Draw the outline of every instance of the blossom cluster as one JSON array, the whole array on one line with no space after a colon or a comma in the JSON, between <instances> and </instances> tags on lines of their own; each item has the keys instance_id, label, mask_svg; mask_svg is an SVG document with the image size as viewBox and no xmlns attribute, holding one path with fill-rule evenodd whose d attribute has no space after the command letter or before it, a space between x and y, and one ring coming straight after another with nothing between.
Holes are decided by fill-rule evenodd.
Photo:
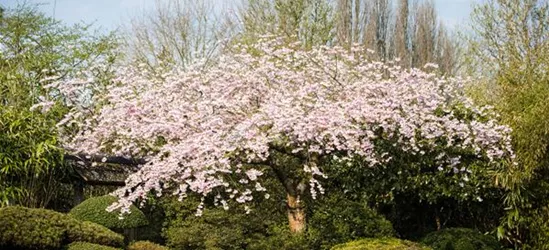
<instances>
[{"instance_id":1,"label":"blossom cluster","mask_svg":"<svg viewBox=\"0 0 549 250\"><path fill-rule=\"evenodd\" d=\"M142 66L119 68L112 84L92 98L98 105L91 111L75 107L60 125L61 131L68 124L77 125L78 134L65 134L66 148L80 152L109 154L132 157L143 157L148 161L139 171L128 178L125 187L115 192L121 200L110 208L126 210L132 202L145 199L150 191L160 196L165 189L183 198L190 192L206 196L213 195L225 207L229 198L242 203L250 201L254 192L267 192L260 183L263 172L249 163L267 163L273 147L289 148L289 154L320 157L338 154L347 157L358 157L372 168L391 161L392 154L376 147L375 141L390 138L405 152L415 155L422 155L436 148L458 148L473 151L479 159L494 162L513 158L508 127L499 124L489 107L476 107L462 92L464 80L453 78L440 78L421 69L404 69L390 62L371 61L367 50L359 46L348 48L320 46L304 51L299 44L287 44L282 39L266 38L252 45L236 45L218 59L214 66L199 62L187 68L163 68L153 72ZM317 177L326 177L314 162L308 162L301 168L310 175L309 183L313 197L322 189ZM435 168L453 167L461 160L451 155L439 154ZM238 176L238 186L234 182L234 176Z\"/></svg>"}]
</instances>

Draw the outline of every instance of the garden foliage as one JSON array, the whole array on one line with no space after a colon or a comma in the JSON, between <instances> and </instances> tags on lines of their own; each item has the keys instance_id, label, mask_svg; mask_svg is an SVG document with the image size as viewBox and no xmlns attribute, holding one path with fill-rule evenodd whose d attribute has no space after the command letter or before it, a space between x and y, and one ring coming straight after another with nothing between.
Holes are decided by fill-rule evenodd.
<instances>
[{"instance_id":1,"label":"garden foliage","mask_svg":"<svg viewBox=\"0 0 549 250\"><path fill-rule=\"evenodd\" d=\"M227 211L221 208L207 208L200 217L195 216L197 206L201 200L194 197L190 197L181 203L175 199L163 199L162 206L166 215L164 224L163 235L166 240L166 245L173 249L240 249L247 248L253 242L263 239L267 232L267 227L275 223L277 216L280 220L280 215L272 214L267 210L252 210L250 214L246 215L242 210L237 208Z\"/></svg>"},{"instance_id":2,"label":"garden foliage","mask_svg":"<svg viewBox=\"0 0 549 250\"><path fill-rule=\"evenodd\" d=\"M369 208L367 204L348 200L344 198L344 195L335 193L336 195L332 194L327 197L320 199L317 205L312 209L312 213L309 224L309 239L311 248L318 249L325 249L337 244L346 242L362 238L372 238L393 237L395 233L391 223L373 209Z\"/></svg>"},{"instance_id":3,"label":"garden foliage","mask_svg":"<svg viewBox=\"0 0 549 250\"><path fill-rule=\"evenodd\" d=\"M474 32L469 44L473 64L469 65L475 76L479 77L479 83L472 86L472 93L480 100L494 106L501 115L501 121L512 128L513 145L520 165L513 171L497 173L495 180L508 191L504 200L507 214L501 221L501 225L497 230L498 236L513 244L515 248L549 249L549 238L546 233L549 229L547 211L549 204L548 180L549 172L549 101L549 78L547 73L549 69L549 0L526 0L522 1L506 0L489 0L475 7L472 17Z\"/></svg>"},{"instance_id":4,"label":"garden foliage","mask_svg":"<svg viewBox=\"0 0 549 250\"><path fill-rule=\"evenodd\" d=\"M370 238L368 239L363 239L350 242L334 246L331 250L431 250L432 248L416 243L410 241L402 240L394 238Z\"/></svg>"},{"instance_id":5,"label":"garden foliage","mask_svg":"<svg viewBox=\"0 0 549 250\"><path fill-rule=\"evenodd\" d=\"M16 206L9 206L0 209L0 246L4 248L17 249L57 249L71 242L81 241L103 245L118 247L123 246L123 237L102 226L92 223L79 221L65 214L43 209L34 209Z\"/></svg>"},{"instance_id":6,"label":"garden foliage","mask_svg":"<svg viewBox=\"0 0 549 250\"><path fill-rule=\"evenodd\" d=\"M84 221L89 221L106 227L112 229L116 229L135 228L148 225L148 221L143 212L133 205L130 209L130 213L126 214L122 218L116 213L107 212L106 209L115 202L117 201L116 197L105 195L106 196L92 197L87 199L72 209L69 214L75 218Z\"/></svg>"},{"instance_id":7,"label":"garden foliage","mask_svg":"<svg viewBox=\"0 0 549 250\"><path fill-rule=\"evenodd\" d=\"M160 245L149 241L138 241L130 244L126 249L129 250L169 250L169 248Z\"/></svg>"},{"instance_id":8,"label":"garden foliage","mask_svg":"<svg viewBox=\"0 0 549 250\"><path fill-rule=\"evenodd\" d=\"M447 228L439 231L432 232L423 238L421 242L431 247L435 250L497 250L502 248L496 238L491 235L485 235L473 229L463 228Z\"/></svg>"},{"instance_id":9,"label":"garden foliage","mask_svg":"<svg viewBox=\"0 0 549 250\"><path fill-rule=\"evenodd\" d=\"M122 248L117 248L106 246L95 244L87 242L73 242L66 247L66 250L119 250Z\"/></svg>"},{"instance_id":10,"label":"garden foliage","mask_svg":"<svg viewBox=\"0 0 549 250\"><path fill-rule=\"evenodd\" d=\"M0 21L0 170L0 207L8 204L32 207L47 207L50 201L55 198L60 186L59 181L66 177L70 171L62 162L63 152L55 125L69 110L60 102L42 102L46 99L62 98L57 92L45 86L55 80L70 79L86 68L97 79L104 79L115 56L112 52L117 43L112 36L92 35L88 26L83 25L67 26L38 11L36 6L21 4L13 8L3 9ZM46 115L31 110L39 111L50 110Z\"/></svg>"}]
</instances>

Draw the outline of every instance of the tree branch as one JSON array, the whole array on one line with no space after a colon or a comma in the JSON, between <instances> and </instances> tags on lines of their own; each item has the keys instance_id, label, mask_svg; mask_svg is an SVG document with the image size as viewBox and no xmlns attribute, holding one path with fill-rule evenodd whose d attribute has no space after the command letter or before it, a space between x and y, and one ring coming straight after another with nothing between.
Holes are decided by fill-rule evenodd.
<instances>
[{"instance_id":1,"label":"tree branch","mask_svg":"<svg viewBox=\"0 0 549 250\"><path fill-rule=\"evenodd\" d=\"M125 165L129 165L134 166L147 164L145 160L141 158L130 158L118 156L112 156L92 154L78 153L80 154L65 154L64 157L67 160L71 160L89 162L98 162Z\"/></svg>"}]
</instances>

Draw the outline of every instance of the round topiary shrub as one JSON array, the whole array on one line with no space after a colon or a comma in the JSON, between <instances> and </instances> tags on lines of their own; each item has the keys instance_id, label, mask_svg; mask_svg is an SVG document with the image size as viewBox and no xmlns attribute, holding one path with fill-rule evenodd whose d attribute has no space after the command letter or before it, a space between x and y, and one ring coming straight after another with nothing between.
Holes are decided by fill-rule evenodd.
<instances>
[{"instance_id":1,"label":"round topiary shrub","mask_svg":"<svg viewBox=\"0 0 549 250\"><path fill-rule=\"evenodd\" d=\"M318 205L313 208L313 212L309 220L309 231L311 243L313 248L326 249L338 244L362 238L376 238L391 237L396 235L391 223L382 216L365 204L348 200L335 195L325 197L320 200Z\"/></svg>"},{"instance_id":2,"label":"round topiary shrub","mask_svg":"<svg viewBox=\"0 0 549 250\"><path fill-rule=\"evenodd\" d=\"M432 248L413 242L399 239L395 238L371 238L367 239L363 239L350 242L334 246L331 250L432 250Z\"/></svg>"},{"instance_id":3,"label":"round topiary shrub","mask_svg":"<svg viewBox=\"0 0 549 250\"><path fill-rule=\"evenodd\" d=\"M169 250L169 248L160 245L149 241L136 241L138 242L134 242L127 247L127 250Z\"/></svg>"},{"instance_id":4,"label":"round topiary shrub","mask_svg":"<svg viewBox=\"0 0 549 250\"><path fill-rule=\"evenodd\" d=\"M84 201L70 211L70 215L79 220L88 221L99 224L111 229L117 229L136 228L142 226L148 225L148 221L142 211L135 206L130 206L130 213L123 216L123 219L119 219L119 212L110 212L106 211L107 207L117 201L117 198L106 194L105 196L93 197Z\"/></svg>"},{"instance_id":5,"label":"round topiary shrub","mask_svg":"<svg viewBox=\"0 0 549 250\"><path fill-rule=\"evenodd\" d=\"M427 235L422 239L422 243L430 246L436 250L493 250L502 249L502 247L496 239L497 238L487 235L485 235L475 230L467 228L449 228L433 232Z\"/></svg>"},{"instance_id":6,"label":"round topiary shrub","mask_svg":"<svg viewBox=\"0 0 549 250\"><path fill-rule=\"evenodd\" d=\"M123 245L123 237L102 226L91 223L83 223L65 214L60 213L44 209L34 209L16 206L11 206L0 208L0 249L58 249L64 244L76 241L84 241L117 247Z\"/></svg>"},{"instance_id":7,"label":"round topiary shrub","mask_svg":"<svg viewBox=\"0 0 549 250\"><path fill-rule=\"evenodd\" d=\"M73 242L66 247L66 250L120 250L120 248L115 248L107 246L85 242Z\"/></svg>"}]
</instances>

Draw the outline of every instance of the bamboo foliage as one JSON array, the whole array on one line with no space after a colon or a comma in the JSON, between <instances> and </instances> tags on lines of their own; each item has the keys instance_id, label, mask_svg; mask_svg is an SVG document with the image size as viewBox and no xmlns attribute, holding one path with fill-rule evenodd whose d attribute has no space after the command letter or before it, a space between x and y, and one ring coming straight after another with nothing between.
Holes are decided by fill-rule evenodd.
<instances>
[{"instance_id":1,"label":"bamboo foliage","mask_svg":"<svg viewBox=\"0 0 549 250\"><path fill-rule=\"evenodd\" d=\"M496 181L509 191L504 200L508 215L502 220L502 225L498 230L498 235L516 246L527 246L533 249L548 249L549 243L545 233L549 227L547 214L548 202L547 181L549 165L549 86L549 15L549 0L527 0L523 1L505 0L490 0L475 8L472 17L474 24L474 33L469 42L471 62L468 62L471 73L483 80L473 88L484 97L480 99L496 107L501 114L501 119L513 128L513 142L520 164L512 172L496 174Z\"/></svg>"}]
</instances>

